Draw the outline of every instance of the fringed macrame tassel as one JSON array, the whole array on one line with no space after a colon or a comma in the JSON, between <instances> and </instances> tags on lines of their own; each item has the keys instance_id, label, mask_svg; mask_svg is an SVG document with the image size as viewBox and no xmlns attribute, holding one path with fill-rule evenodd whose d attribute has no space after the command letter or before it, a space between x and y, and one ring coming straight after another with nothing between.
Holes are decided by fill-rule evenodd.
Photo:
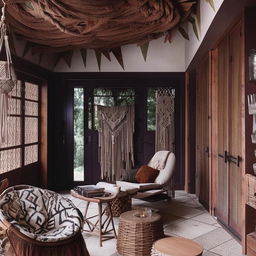
<instances>
[{"instance_id":1,"label":"fringed macrame tassel","mask_svg":"<svg viewBox=\"0 0 256 256\"><path fill-rule=\"evenodd\" d=\"M2 144L5 143L7 136L7 131L8 129L7 124L8 106L8 95L4 93L0 94L0 148Z\"/></svg>"},{"instance_id":2,"label":"fringed macrame tassel","mask_svg":"<svg viewBox=\"0 0 256 256\"><path fill-rule=\"evenodd\" d=\"M156 93L156 122L155 145L155 150L156 152L162 150L168 150L172 152L174 151L175 133L174 119L175 109L175 95L171 89L165 88L159 88L157 92Z\"/></svg>"}]
</instances>

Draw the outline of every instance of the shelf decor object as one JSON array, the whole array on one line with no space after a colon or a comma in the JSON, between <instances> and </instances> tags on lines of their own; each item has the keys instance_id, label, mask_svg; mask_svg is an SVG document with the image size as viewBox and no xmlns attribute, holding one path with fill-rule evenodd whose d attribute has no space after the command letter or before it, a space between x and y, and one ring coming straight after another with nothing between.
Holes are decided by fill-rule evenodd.
<instances>
[{"instance_id":1,"label":"shelf decor object","mask_svg":"<svg viewBox=\"0 0 256 256\"><path fill-rule=\"evenodd\" d=\"M256 143L256 94L250 94L247 96L248 104L248 111L249 115L253 115L253 125L251 137L252 143Z\"/></svg>"},{"instance_id":2,"label":"shelf decor object","mask_svg":"<svg viewBox=\"0 0 256 256\"><path fill-rule=\"evenodd\" d=\"M249 53L249 81L251 81L256 82L256 49L251 49Z\"/></svg>"}]
</instances>

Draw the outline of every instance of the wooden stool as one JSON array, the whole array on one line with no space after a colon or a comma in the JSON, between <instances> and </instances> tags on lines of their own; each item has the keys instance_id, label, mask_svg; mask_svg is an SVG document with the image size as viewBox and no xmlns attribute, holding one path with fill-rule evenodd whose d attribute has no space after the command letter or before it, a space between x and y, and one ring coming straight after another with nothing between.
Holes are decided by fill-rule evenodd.
<instances>
[{"instance_id":1,"label":"wooden stool","mask_svg":"<svg viewBox=\"0 0 256 256\"><path fill-rule=\"evenodd\" d=\"M178 237L167 237L169 238L164 238L159 240L154 243L152 249L151 256L201 256L203 252L203 247L199 244L189 239Z\"/></svg>"}]
</instances>

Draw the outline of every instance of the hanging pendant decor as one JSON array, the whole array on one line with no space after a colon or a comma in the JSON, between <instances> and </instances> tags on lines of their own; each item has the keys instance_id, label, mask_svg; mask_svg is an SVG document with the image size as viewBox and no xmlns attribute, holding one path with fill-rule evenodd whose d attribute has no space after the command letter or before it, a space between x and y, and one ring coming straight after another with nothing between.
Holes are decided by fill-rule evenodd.
<instances>
[{"instance_id":1,"label":"hanging pendant decor","mask_svg":"<svg viewBox=\"0 0 256 256\"><path fill-rule=\"evenodd\" d=\"M6 25L5 20L5 13L6 3L3 1L2 15L0 23L0 54L3 49L5 46L6 60L1 60L0 63L0 145L4 142L7 136L7 125L8 105L8 93L10 93L15 86L17 82L17 80L15 72L13 67L11 55L9 45Z\"/></svg>"}]
</instances>

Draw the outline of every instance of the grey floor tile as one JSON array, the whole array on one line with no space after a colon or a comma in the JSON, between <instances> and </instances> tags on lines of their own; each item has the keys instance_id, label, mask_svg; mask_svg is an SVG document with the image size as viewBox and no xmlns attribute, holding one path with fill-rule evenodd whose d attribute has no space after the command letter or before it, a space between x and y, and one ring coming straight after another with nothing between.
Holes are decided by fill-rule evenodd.
<instances>
[{"instance_id":1,"label":"grey floor tile","mask_svg":"<svg viewBox=\"0 0 256 256\"><path fill-rule=\"evenodd\" d=\"M211 225L206 224L196 221L190 219L176 223L173 223L167 226L166 226L164 230L167 235L171 233L176 235L190 239L193 239L209 232L218 228Z\"/></svg>"},{"instance_id":2,"label":"grey floor tile","mask_svg":"<svg viewBox=\"0 0 256 256\"><path fill-rule=\"evenodd\" d=\"M195 239L194 240L199 243L203 246L205 250L209 250L218 246L232 239L231 235L223 229L222 228L218 228L214 230L199 237L198 237Z\"/></svg>"},{"instance_id":3,"label":"grey floor tile","mask_svg":"<svg viewBox=\"0 0 256 256\"><path fill-rule=\"evenodd\" d=\"M204 213L199 215L191 218L194 220L195 220L208 224L212 225L217 224L218 224L215 218L211 216L208 212L206 212Z\"/></svg>"},{"instance_id":4,"label":"grey floor tile","mask_svg":"<svg viewBox=\"0 0 256 256\"><path fill-rule=\"evenodd\" d=\"M203 207L198 201L196 195L190 194L183 191L176 191L176 195L175 198L169 201L165 200L153 202L149 202L141 200L135 199L132 200L132 204L133 208L140 207L149 207L158 211L158 213L162 216L164 227L165 235L170 236L178 236L193 239L201 244L205 250L202 256L241 256L242 254L240 244L235 241L217 222ZM83 232L83 235L89 252L91 256L118 256L116 249L116 239L113 239L103 242L103 247L99 247L99 241L97 236ZM82 200L77 199L70 196L69 191L65 191L64 195L72 200L77 207L84 213L86 203ZM89 214L97 214L97 204L90 204ZM119 218L114 218L114 222L117 233L118 231Z\"/></svg>"},{"instance_id":5,"label":"grey floor tile","mask_svg":"<svg viewBox=\"0 0 256 256\"><path fill-rule=\"evenodd\" d=\"M241 246L236 240L232 239L210 250L210 251L223 256L242 256L242 248Z\"/></svg>"},{"instance_id":6,"label":"grey floor tile","mask_svg":"<svg viewBox=\"0 0 256 256\"><path fill-rule=\"evenodd\" d=\"M218 254L216 254L212 252L208 251L204 251L202 256L221 256Z\"/></svg>"}]
</instances>

